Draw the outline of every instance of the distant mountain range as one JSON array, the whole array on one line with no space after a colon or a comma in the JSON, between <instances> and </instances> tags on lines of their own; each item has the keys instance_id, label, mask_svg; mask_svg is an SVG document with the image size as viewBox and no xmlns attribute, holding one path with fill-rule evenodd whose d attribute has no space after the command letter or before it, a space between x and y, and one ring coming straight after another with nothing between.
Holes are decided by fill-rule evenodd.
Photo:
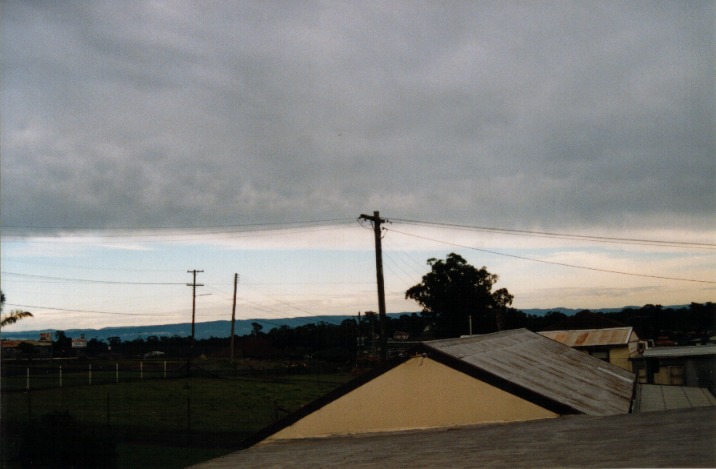
<instances>
[{"instance_id":1,"label":"distant mountain range","mask_svg":"<svg viewBox=\"0 0 716 469\"><path fill-rule=\"evenodd\" d=\"M174 336L187 337L191 335L191 323L122 327L110 327L99 329L68 329L64 331L68 337L75 338L83 335L87 339L105 340L110 337L119 337L123 342L151 336L162 337L170 337ZM267 332L276 327L285 326L293 328L313 323L324 322L337 325L346 319L353 319L356 315L336 315L338 316L301 317L266 320L261 318L242 320L236 320L235 325L235 334L239 336L250 334L253 328L251 323L257 323L263 326L263 331ZM195 323L195 336L197 340L206 339L213 337L222 338L230 336L231 324L227 319L218 321ZM50 332L54 335L55 329L38 330L14 332L10 331L2 331L2 339L29 339L38 340L40 332ZM584 309L558 307L546 309L521 309L524 313L530 315L543 316L552 311L557 311L570 316ZM605 313L619 312L626 308L640 308L636 306L619 308L590 309L590 311ZM412 312L389 313L388 317L397 318L404 314L412 314ZM663 307L677 309L689 307L686 305Z\"/></svg>"}]
</instances>

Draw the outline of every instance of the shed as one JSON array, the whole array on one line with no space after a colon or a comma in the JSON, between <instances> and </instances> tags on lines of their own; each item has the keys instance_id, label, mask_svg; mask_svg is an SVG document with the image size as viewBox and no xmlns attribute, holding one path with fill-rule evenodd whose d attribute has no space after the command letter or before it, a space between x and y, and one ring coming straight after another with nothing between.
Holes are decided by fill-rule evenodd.
<instances>
[{"instance_id":1,"label":"shed","mask_svg":"<svg viewBox=\"0 0 716 469\"><path fill-rule=\"evenodd\" d=\"M449 427L494 422L508 422L550 418L571 414L606 415L629 413L633 392L634 374L524 329L519 329L483 335L426 342L418 345L403 356L372 372L365 374L311 403L249 439L247 445L264 441L351 434Z\"/></svg>"},{"instance_id":2,"label":"shed","mask_svg":"<svg viewBox=\"0 0 716 469\"><path fill-rule=\"evenodd\" d=\"M566 330L554 330L538 332L543 336L594 356L627 370L632 371L631 358L638 357L645 348L646 343L640 340L632 327L615 327L611 328Z\"/></svg>"},{"instance_id":3,"label":"shed","mask_svg":"<svg viewBox=\"0 0 716 469\"><path fill-rule=\"evenodd\" d=\"M716 345L710 345L690 346L656 347L646 350L641 357L632 360L634 370L639 373L640 381L646 384L652 384L671 385L708 388L712 393L716 393Z\"/></svg>"}]
</instances>

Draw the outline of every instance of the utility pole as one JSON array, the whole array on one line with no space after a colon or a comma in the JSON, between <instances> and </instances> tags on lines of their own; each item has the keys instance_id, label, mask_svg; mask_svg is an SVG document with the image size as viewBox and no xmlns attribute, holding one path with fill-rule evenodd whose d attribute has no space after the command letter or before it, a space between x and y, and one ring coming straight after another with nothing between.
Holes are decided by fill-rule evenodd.
<instances>
[{"instance_id":1,"label":"utility pole","mask_svg":"<svg viewBox=\"0 0 716 469\"><path fill-rule=\"evenodd\" d=\"M363 214L360 215L359 219L369 220L372 222L374 230L376 257L377 286L378 290L379 315L380 335L381 361L387 362L387 347L386 324L386 313L382 257L381 228L381 223L387 221L380 218L379 211L373 211L374 215L370 216Z\"/></svg>"},{"instance_id":2,"label":"utility pole","mask_svg":"<svg viewBox=\"0 0 716 469\"><path fill-rule=\"evenodd\" d=\"M196 288L198 287L205 286L202 284L197 284L196 279L197 273L203 273L203 270L195 270L186 271L193 274L193 283L187 283L187 286L192 286L192 316L191 339L191 343L190 345L193 353L194 344L195 340L195 320L196 298Z\"/></svg>"},{"instance_id":3,"label":"utility pole","mask_svg":"<svg viewBox=\"0 0 716 469\"><path fill-rule=\"evenodd\" d=\"M235 272L234 279L234 289L233 302L231 324L230 351L230 361L233 365L234 359L234 352L235 320L236 301L237 295L237 287L239 278L239 274Z\"/></svg>"}]
</instances>

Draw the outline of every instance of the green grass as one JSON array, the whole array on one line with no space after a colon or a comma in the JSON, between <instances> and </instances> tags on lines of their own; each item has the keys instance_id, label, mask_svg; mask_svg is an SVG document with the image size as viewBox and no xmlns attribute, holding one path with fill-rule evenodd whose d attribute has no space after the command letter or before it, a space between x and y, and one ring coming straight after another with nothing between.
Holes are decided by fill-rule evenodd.
<instances>
[{"instance_id":1,"label":"green grass","mask_svg":"<svg viewBox=\"0 0 716 469\"><path fill-rule=\"evenodd\" d=\"M119 469L132 469L141 468L164 469L184 468L197 463L222 456L231 452L230 450L184 447L150 446L138 444L122 444L117 446L117 451L119 455L118 466Z\"/></svg>"},{"instance_id":2,"label":"green grass","mask_svg":"<svg viewBox=\"0 0 716 469\"><path fill-rule=\"evenodd\" d=\"M286 413L276 411L276 406L293 411L350 379L348 374L304 375L259 378L213 379L202 378L162 379L32 390L28 393L24 391L2 392L3 449L2 467L12 467L8 454L13 452L10 445L17 433L29 420L54 411L68 411L80 424L92 427L109 428L118 441L119 467L168 467L181 467L230 452L246 437L271 423L276 415L282 417Z\"/></svg>"}]
</instances>

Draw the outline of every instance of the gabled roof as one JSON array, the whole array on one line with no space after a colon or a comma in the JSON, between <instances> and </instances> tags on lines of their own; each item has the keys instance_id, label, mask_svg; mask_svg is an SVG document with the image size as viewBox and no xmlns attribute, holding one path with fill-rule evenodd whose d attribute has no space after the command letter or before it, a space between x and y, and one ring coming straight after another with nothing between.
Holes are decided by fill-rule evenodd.
<instances>
[{"instance_id":1,"label":"gabled roof","mask_svg":"<svg viewBox=\"0 0 716 469\"><path fill-rule=\"evenodd\" d=\"M629 412L634 388L634 374L525 329L519 329L480 336L424 342L411 349L408 354L361 376L337 388L242 442L243 447L251 446L292 425L303 418L397 367L417 355L422 355L560 415L582 413L592 415L625 414Z\"/></svg>"},{"instance_id":2,"label":"gabled roof","mask_svg":"<svg viewBox=\"0 0 716 469\"><path fill-rule=\"evenodd\" d=\"M634 374L525 329L519 329L490 334L427 342L423 344L432 358L441 358L430 354L431 349L446 358L466 364L484 380L500 381L509 386L512 393L524 392L537 395L546 400L557 403L579 413L594 415L609 415L629 412L634 390Z\"/></svg>"},{"instance_id":3,"label":"gabled roof","mask_svg":"<svg viewBox=\"0 0 716 469\"><path fill-rule=\"evenodd\" d=\"M596 329L576 330L567 330L545 331L539 332L540 335L556 341L571 347L587 347L617 345L622 345L626 346L630 342L635 340L632 327L619 327L615 328Z\"/></svg>"}]
</instances>

